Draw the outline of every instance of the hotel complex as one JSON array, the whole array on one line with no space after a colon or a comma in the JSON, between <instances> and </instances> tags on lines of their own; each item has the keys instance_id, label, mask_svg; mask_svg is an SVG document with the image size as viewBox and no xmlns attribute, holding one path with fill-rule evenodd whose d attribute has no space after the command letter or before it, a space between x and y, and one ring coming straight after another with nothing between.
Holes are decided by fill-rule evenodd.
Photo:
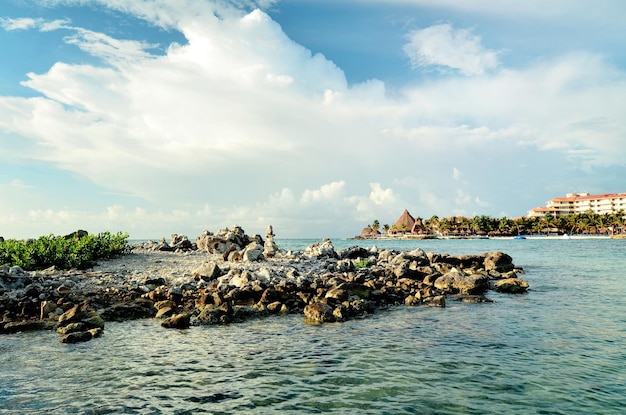
<instances>
[{"instance_id":1,"label":"hotel complex","mask_svg":"<svg viewBox=\"0 0 626 415\"><path fill-rule=\"evenodd\" d=\"M528 211L528 217L541 217L547 214L551 214L556 217L571 214L578 214L590 211L599 214L610 214L622 211L626 212L626 193L591 195L588 193L569 193L564 197L559 197L549 200L545 207L537 207Z\"/></svg>"}]
</instances>

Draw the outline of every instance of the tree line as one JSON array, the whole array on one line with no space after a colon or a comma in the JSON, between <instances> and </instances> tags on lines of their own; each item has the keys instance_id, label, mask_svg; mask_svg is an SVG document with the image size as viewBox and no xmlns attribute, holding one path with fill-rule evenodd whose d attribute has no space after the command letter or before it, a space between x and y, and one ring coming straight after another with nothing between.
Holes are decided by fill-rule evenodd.
<instances>
[{"instance_id":1,"label":"tree line","mask_svg":"<svg viewBox=\"0 0 626 415\"><path fill-rule=\"evenodd\" d=\"M599 214L592 211L576 214L570 214L558 216L547 214L541 217L498 218L485 215L477 215L472 218L460 217L441 217L434 215L423 222L428 234L432 234L470 236L468 235L509 236L541 234L618 234L625 233L626 217L624 210L609 214ZM375 219L369 227L378 232L381 228L381 223ZM382 230L386 235L392 228L387 224L383 224ZM409 232L411 229L400 229L400 231Z\"/></svg>"}]
</instances>

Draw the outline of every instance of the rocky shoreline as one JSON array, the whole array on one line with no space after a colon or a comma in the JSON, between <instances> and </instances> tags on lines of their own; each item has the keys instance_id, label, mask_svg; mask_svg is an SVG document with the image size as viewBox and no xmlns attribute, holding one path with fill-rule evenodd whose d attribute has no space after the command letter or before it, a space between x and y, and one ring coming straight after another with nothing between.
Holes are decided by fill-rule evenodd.
<instances>
[{"instance_id":1,"label":"rocky shoreline","mask_svg":"<svg viewBox=\"0 0 626 415\"><path fill-rule=\"evenodd\" d=\"M150 242L134 246L131 253L103 262L88 270L58 270L53 268L28 273L17 267L0 267L0 334L31 330L57 330L60 340L66 344L87 341L102 335L106 322L148 318L162 319L162 327L184 329L196 325L227 324L284 313L301 313L307 323L340 322L369 315L379 310L398 305L445 307L446 301L491 302L485 295L490 290L509 293L525 293L529 284L517 276L524 271L515 267L510 256L501 252L456 256L416 250L404 251L369 249L357 246L336 251L328 238L301 251L283 251L276 245L272 228L268 228L264 239L259 235L246 235L242 228L237 226L214 233L206 231L193 242L183 235L172 235L171 241Z\"/></svg>"}]
</instances>

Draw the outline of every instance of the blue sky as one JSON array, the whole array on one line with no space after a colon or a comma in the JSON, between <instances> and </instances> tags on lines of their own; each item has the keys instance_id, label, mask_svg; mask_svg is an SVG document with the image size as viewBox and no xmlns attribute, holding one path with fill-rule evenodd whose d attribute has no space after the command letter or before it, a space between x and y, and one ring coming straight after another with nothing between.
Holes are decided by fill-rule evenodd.
<instances>
[{"instance_id":1,"label":"blue sky","mask_svg":"<svg viewBox=\"0 0 626 415\"><path fill-rule=\"evenodd\" d=\"M487 215L516 217L554 197L577 191L599 193L626 192L626 60L625 3L617 0L490 1L416 0L262 0L258 1L164 0L4 0L0 8L0 235L10 239L75 231L128 231L132 238L157 238L180 232L194 238L205 229L214 230L239 224L250 233L262 233L270 223L279 237L348 237L375 219L392 224L406 207L415 216Z\"/></svg>"}]
</instances>

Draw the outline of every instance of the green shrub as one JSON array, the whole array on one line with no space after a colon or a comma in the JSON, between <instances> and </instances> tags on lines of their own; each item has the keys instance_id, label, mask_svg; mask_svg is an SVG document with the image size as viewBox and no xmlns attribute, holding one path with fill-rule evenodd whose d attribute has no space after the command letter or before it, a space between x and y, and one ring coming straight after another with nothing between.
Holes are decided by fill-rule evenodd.
<instances>
[{"instance_id":1,"label":"green shrub","mask_svg":"<svg viewBox=\"0 0 626 415\"><path fill-rule=\"evenodd\" d=\"M374 263L367 259L361 259L359 260L354 262L354 266L357 268L366 268L372 265Z\"/></svg>"},{"instance_id":2,"label":"green shrub","mask_svg":"<svg viewBox=\"0 0 626 415\"><path fill-rule=\"evenodd\" d=\"M96 235L90 234L80 237L67 237L50 235L28 240L7 240L0 243L0 265L19 266L26 270L44 269L53 266L63 269L69 269L74 268L83 269L91 267L95 264L97 260L108 259L127 253L131 249L127 241L129 234L119 232L115 234L105 232Z\"/></svg>"}]
</instances>

